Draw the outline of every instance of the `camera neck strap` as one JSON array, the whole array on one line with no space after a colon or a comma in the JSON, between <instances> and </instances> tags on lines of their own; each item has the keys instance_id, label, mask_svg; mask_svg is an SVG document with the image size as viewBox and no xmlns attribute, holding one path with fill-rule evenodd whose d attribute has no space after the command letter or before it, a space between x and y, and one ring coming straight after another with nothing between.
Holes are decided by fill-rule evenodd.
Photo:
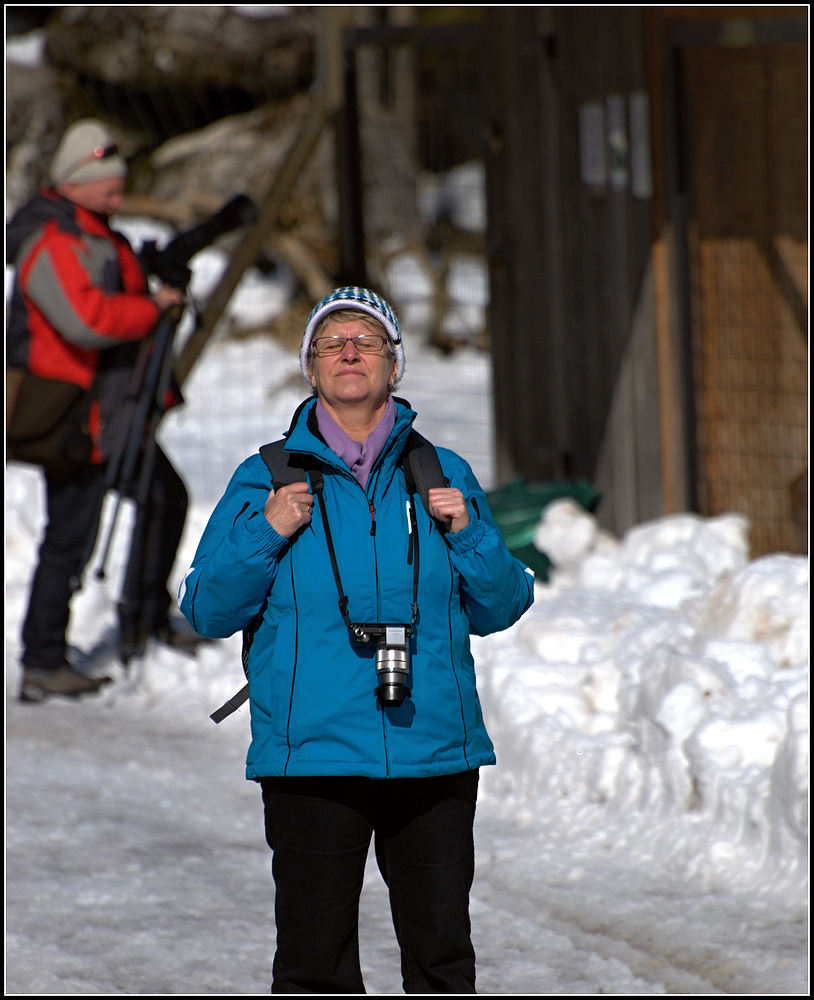
<instances>
[{"instance_id":1,"label":"camera neck strap","mask_svg":"<svg viewBox=\"0 0 814 1000\"><path fill-rule=\"evenodd\" d=\"M325 502L323 497L324 481L321 468L317 465L309 465L307 470L312 491L320 507L331 564L339 599L339 607L343 620L351 633L353 633L353 624L348 612L348 599L343 590ZM410 530L410 537L408 555L408 561L413 563L413 586L411 627L414 627L418 619L419 547L417 522L415 511L415 493L408 479Z\"/></svg>"}]
</instances>

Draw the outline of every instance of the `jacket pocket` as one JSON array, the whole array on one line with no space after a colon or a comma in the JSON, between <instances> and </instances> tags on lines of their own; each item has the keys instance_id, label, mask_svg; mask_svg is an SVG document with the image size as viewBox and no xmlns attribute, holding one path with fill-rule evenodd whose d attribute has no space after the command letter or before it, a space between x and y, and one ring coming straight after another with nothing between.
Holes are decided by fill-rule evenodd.
<instances>
[{"instance_id":1,"label":"jacket pocket","mask_svg":"<svg viewBox=\"0 0 814 1000\"><path fill-rule=\"evenodd\" d=\"M262 652L254 647L250 665L251 682L260 695L259 701L267 711L273 733L276 738L288 741L291 713L297 679L297 637L296 616L292 615L283 619L271 628Z\"/></svg>"}]
</instances>

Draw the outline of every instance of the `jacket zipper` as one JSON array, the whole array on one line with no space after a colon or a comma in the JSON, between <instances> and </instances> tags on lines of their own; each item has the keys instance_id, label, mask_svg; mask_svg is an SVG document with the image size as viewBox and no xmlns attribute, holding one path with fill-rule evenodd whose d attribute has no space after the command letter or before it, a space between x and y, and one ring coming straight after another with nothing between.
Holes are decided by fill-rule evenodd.
<instances>
[{"instance_id":1,"label":"jacket zipper","mask_svg":"<svg viewBox=\"0 0 814 1000\"><path fill-rule=\"evenodd\" d=\"M384 757L385 777L389 778L391 774L385 713L383 707L377 706L381 716L382 738L382 746ZM375 539L373 545L374 572L376 599L376 608L377 620L380 616L380 601L378 555ZM375 538L376 532L375 509L372 499L368 496L368 504L371 516L371 529L370 534ZM368 482L371 487L371 492L375 492L375 486L372 482L373 470ZM381 471L381 455L376 473L378 478Z\"/></svg>"},{"instance_id":2,"label":"jacket zipper","mask_svg":"<svg viewBox=\"0 0 814 1000\"><path fill-rule=\"evenodd\" d=\"M385 713L381 709L383 747L385 762L385 771L386 777L390 777L390 768ZM370 533L371 537L376 537L376 511L372 499L367 496L367 492L349 472L348 474L363 491L368 502L368 506L371 517L371 526ZM377 615L379 614L379 604L380 600L379 587L378 560L374 542L374 573L376 597ZM385 454L384 451L377 461L377 467L371 471L371 476L380 474Z\"/></svg>"}]
</instances>

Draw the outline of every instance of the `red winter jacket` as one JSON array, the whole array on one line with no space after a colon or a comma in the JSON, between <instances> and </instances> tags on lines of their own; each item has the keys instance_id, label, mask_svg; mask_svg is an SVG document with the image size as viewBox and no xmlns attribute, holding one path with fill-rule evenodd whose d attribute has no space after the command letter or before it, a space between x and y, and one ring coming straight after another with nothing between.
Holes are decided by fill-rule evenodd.
<instances>
[{"instance_id":1,"label":"red winter jacket","mask_svg":"<svg viewBox=\"0 0 814 1000\"><path fill-rule=\"evenodd\" d=\"M15 215L7 229L7 252L17 269L13 312L25 311L24 332L16 328L22 317L15 314L10 332L9 363L40 375L67 381L89 388L97 369L100 350L145 337L154 328L160 310L148 296L146 279L138 259L125 238L111 229L104 218L50 191L43 191Z\"/></svg>"},{"instance_id":2,"label":"red winter jacket","mask_svg":"<svg viewBox=\"0 0 814 1000\"><path fill-rule=\"evenodd\" d=\"M68 200L52 190L44 190L18 211L7 227L7 260L17 268L7 332L7 364L37 376L94 390L98 399L91 416L94 442L99 443L101 429L108 425L121 403L137 348L133 343L144 339L153 329L159 317L159 308L148 296L146 276L128 241L109 227L106 219Z\"/></svg>"}]
</instances>

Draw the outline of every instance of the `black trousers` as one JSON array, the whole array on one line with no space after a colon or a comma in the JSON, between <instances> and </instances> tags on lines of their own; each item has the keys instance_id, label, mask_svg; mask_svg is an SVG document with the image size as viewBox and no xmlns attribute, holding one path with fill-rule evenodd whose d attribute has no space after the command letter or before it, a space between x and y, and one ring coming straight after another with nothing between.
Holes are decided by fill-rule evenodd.
<instances>
[{"instance_id":1,"label":"black trousers","mask_svg":"<svg viewBox=\"0 0 814 1000\"><path fill-rule=\"evenodd\" d=\"M403 984L406 993L475 993L475 957L470 935L469 896L474 873L473 825L479 772L471 771L442 777L382 780L348 777L262 779L267 841L273 852L272 868L276 889L277 948L273 965L272 993L364 993L358 946L358 909L370 839L374 834L377 863L389 890L392 918L400 948Z\"/></svg>"},{"instance_id":2,"label":"black trousers","mask_svg":"<svg viewBox=\"0 0 814 1000\"><path fill-rule=\"evenodd\" d=\"M69 475L46 473L47 521L30 593L27 613L22 627L23 665L55 670L64 664L71 598L91 553L98 531L104 495L105 466L85 464ZM153 631L165 623L172 601L167 586L184 526L188 504L187 490L165 454L157 448L155 468L146 510L148 528L136 568L138 600L149 610L149 630Z\"/></svg>"}]
</instances>

